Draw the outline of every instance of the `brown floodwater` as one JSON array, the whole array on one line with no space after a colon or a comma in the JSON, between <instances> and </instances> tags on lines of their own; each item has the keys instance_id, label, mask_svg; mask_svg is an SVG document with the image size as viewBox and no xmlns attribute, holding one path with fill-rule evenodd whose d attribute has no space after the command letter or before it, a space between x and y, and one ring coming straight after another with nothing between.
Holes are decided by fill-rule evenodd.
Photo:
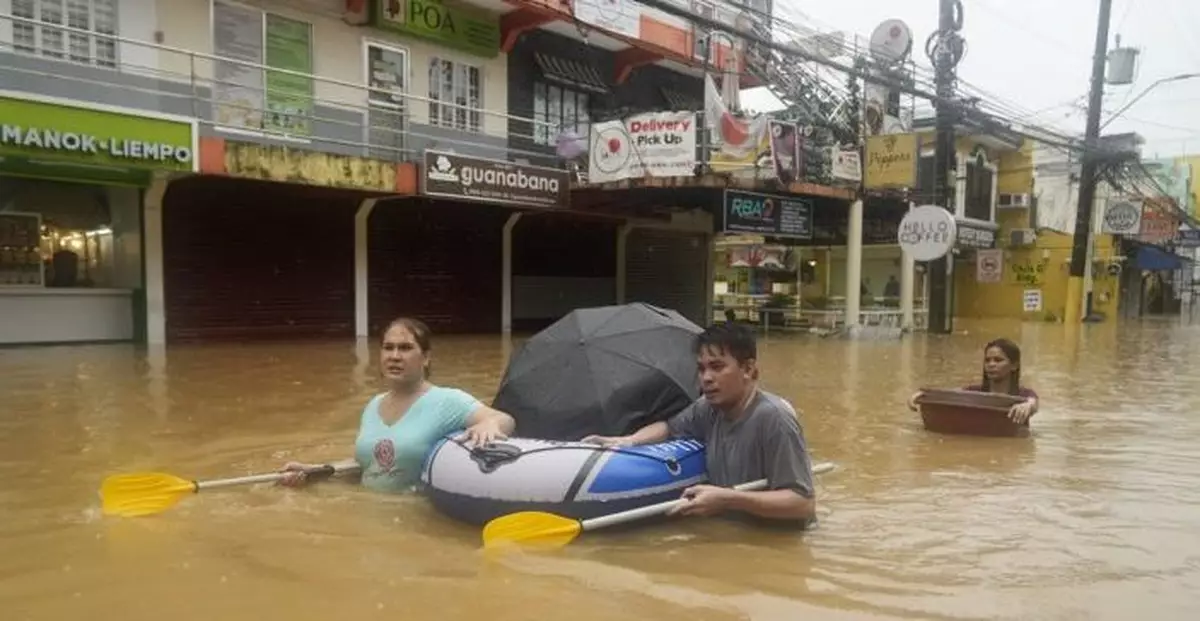
<instances>
[{"instance_id":1,"label":"brown floodwater","mask_svg":"<svg viewBox=\"0 0 1200 621\"><path fill-rule=\"evenodd\" d=\"M881 619L1196 619L1200 601L1200 329L1165 321L1085 327L1075 348L1061 326L1037 324L959 324L966 334L857 342L774 334L760 342L765 386L797 404L815 459L835 461L841 468L819 478L821 527L803 535L757 531L735 522L686 520L587 536L555 554L514 554L490 561L479 553L479 530L443 519L419 497L383 497L337 481L297 491L268 486L230 488L195 495L163 514L134 520L102 517L96 490L104 475L154 469L203 480L273 470L287 460L316 461L349 457L361 406L377 388L374 342L178 346L152 352L126 345L0 349L0 607L11 621L76 619L238 621L390 618L489 621L536 619L840 620ZM978 439L927 434L903 403L921 385L959 386L977 378L983 341L1000 334L1019 339L1025 350L1024 376L1044 397L1031 439ZM491 399L511 345L496 337L443 337L435 343L435 379Z\"/></svg>"}]
</instances>

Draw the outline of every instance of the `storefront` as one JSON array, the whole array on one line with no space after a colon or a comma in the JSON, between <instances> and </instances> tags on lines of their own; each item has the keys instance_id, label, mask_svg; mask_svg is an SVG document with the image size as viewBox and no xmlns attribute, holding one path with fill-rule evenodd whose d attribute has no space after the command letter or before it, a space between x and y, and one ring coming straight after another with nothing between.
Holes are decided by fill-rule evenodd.
<instances>
[{"instance_id":1,"label":"storefront","mask_svg":"<svg viewBox=\"0 0 1200 621\"><path fill-rule=\"evenodd\" d=\"M0 317L0 344L130 341L142 338L145 318L142 208L144 191L156 177L195 171L196 131L193 121L39 97L0 93Z\"/></svg>"},{"instance_id":2,"label":"storefront","mask_svg":"<svg viewBox=\"0 0 1200 621\"><path fill-rule=\"evenodd\" d=\"M418 316L439 332L489 332L536 329L577 307L612 300L605 292L605 274L595 253L605 254L603 236L614 245L611 225L590 230L567 212L570 201L570 175L564 170L427 149L422 157L420 197L379 203L371 217L371 273L370 304L372 325L380 325L400 313Z\"/></svg>"},{"instance_id":3,"label":"storefront","mask_svg":"<svg viewBox=\"0 0 1200 621\"><path fill-rule=\"evenodd\" d=\"M371 334L368 298L376 275L371 273L371 216L376 207L404 200L416 192L415 165L209 136L200 139L200 174L169 184L161 201L161 212L152 212L147 204L147 245L158 232L161 247L162 287L159 306L151 305L151 325L166 342L198 340L296 338L350 338ZM396 245L419 246L434 233L412 226L388 232Z\"/></svg>"},{"instance_id":4,"label":"storefront","mask_svg":"<svg viewBox=\"0 0 1200 621\"><path fill-rule=\"evenodd\" d=\"M786 308L800 308L816 317L844 313L847 288L846 277L849 205L847 201L824 197L753 193L726 191L723 231L726 239L717 243L714 293L720 307L734 309L740 319L743 315L755 320L750 308L765 305ZM898 200L868 198L864 206L862 277L858 285L863 292L862 310L898 309L901 254L896 242L899 223L908 205Z\"/></svg>"}]
</instances>

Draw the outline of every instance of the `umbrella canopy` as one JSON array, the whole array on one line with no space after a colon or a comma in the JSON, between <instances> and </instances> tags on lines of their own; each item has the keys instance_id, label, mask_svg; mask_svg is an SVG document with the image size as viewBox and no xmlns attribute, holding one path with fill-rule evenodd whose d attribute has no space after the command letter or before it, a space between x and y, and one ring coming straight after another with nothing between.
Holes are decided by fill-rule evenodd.
<instances>
[{"instance_id":1,"label":"umbrella canopy","mask_svg":"<svg viewBox=\"0 0 1200 621\"><path fill-rule=\"evenodd\" d=\"M701 328L678 313L642 303L624 305L577 309L532 337L512 355L492 406L513 415L517 423L516 433L522 437L555 440L578 440L590 434L625 435L649 423L668 419L700 396L693 345Z\"/></svg>"}]
</instances>

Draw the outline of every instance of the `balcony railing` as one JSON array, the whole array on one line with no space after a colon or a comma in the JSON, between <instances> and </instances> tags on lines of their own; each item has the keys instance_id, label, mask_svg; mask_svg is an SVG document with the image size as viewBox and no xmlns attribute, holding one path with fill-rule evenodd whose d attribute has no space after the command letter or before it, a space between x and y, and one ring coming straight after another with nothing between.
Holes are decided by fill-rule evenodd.
<instances>
[{"instance_id":1,"label":"balcony railing","mask_svg":"<svg viewBox=\"0 0 1200 621\"><path fill-rule=\"evenodd\" d=\"M586 175L586 155L572 167L554 154L554 148L536 146L534 135L541 126L555 136L562 130L557 124L367 84L294 71L118 36L0 13L0 90L12 91L193 118L201 125L201 135L226 135L320 151L392 161L418 160L426 148L437 148L489 158L520 161L547 166L579 168ZM92 53L42 49L27 40L14 44L15 26L41 33L34 40L38 45L47 40L90 40ZM770 165L721 163L712 169L752 177L774 176ZM297 96L296 91L270 88L278 76L287 76L292 83L311 85L311 95ZM242 72L260 73L260 86L228 82L217 77ZM698 129L699 161L708 162L715 149L705 146L704 131ZM221 121L224 116L274 121L245 126ZM261 103L244 103L220 97L219 92L240 91L242 99ZM291 110L280 111L268 103L272 99L292 102ZM455 110L451 115L430 112L434 108ZM115 50L115 54L95 55L99 49ZM308 131L288 131L287 127L301 127Z\"/></svg>"}]
</instances>

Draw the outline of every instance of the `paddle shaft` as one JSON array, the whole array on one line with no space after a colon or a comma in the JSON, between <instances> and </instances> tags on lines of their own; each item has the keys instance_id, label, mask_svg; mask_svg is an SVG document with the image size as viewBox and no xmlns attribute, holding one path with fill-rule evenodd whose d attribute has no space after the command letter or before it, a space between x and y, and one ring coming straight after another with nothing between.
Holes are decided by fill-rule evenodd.
<instances>
[{"instance_id":1,"label":"paddle shaft","mask_svg":"<svg viewBox=\"0 0 1200 621\"><path fill-rule=\"evenodd\" d=\"M588 531L609 526L628 522L665 513L678 506L689 501L683 498L629 510L595 518L584 520L580 523L582 531ZM765 478L737 485L732 488L739 491L756 491L766 488L768 483ZM813 474L820 474L832 470L834 466L831 462L824 462L813 467Z\"/></svg>"},{"instance_id":2,"label":"paddle shaft","mask_svg":"<svg viewBox=\"0 0 1200 621\"><path fill-rule=\"evenodd\" d=\"M196 491L206 490L241 485L278 481L287 476L287 472L270 473L253 475L240 477L194 482ZM311 478L325 477L348 472L360 470L359 464L340 463L338 464L325 464L305 469L304 472Z\"/></svg>"}]
</instances>

